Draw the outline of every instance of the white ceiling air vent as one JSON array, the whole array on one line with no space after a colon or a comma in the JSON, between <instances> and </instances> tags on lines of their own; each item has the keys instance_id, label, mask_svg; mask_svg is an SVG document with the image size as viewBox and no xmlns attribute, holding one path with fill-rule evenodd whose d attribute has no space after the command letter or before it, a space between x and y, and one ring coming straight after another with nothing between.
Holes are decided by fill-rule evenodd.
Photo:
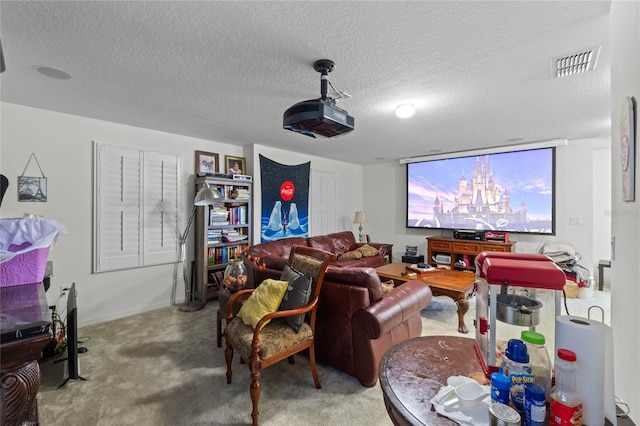
<instances>
[{"instance_id":1,"label":"white ceiling air vent","mask_svg":"<svg viewBox=\"0 0 640 426\"><path fill-rule=\"evenodd\" d=\"M555 58L552 63L554 76L557 78L564 77L589 71L594 70L600 48L599 47L595 47L576 53L561 57Z\"/></svg>"}]
</instances>

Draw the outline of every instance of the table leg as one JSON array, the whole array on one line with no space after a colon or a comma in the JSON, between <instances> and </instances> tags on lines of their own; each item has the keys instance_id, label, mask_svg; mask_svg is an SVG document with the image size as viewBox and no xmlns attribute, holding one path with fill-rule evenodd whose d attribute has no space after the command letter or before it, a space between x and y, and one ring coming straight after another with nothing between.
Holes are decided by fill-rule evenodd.
<instances>
[{"instance_id":1,"label":"table leg","mask_svg":"<svg viewBox=\"0 0 640 426\"><path fill-rule=\"evenodd\" d=\"M469 309L469 305L467 300L464 294L455 301L458 307L457 314L458 312L458 332L466 334L468 333L468 329L464 321L464 316Z\"/></svg>"}]
</instances>

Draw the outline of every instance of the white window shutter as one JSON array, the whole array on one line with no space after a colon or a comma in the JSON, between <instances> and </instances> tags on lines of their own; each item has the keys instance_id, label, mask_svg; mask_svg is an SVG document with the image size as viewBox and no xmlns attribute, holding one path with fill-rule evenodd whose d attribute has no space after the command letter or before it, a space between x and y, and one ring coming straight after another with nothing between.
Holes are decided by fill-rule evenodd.
<instances>
[{"instance_id":1,"label":"white window shutter","mask_svg":"<svg viewBox=\"0 0 640 426\"><path fill-rule=\"evenodd\" d=\"M144 224L144 265L175 262L178 256L179 226L177 209L179 189L179 156L150 152L146 152L145 159Z\"/></svg>"},{"instance_id":2,"label":"white window shutter","mask_svg":"<svg viewBox=\"0 0 640 426\"><path fill-rule=\"evenodd\" d=\"M179 235L178 208L180 197L180 155L166 154L100 144L95 144L94 231L94 272L99 272L178 262Z\"/></svg>"},{"instance_id":3,"label":"white window shutter","mask_svg":"<svg viewBox=\"0 0 640 426\"><path fill-rule=\"evenodd\" d=\"M141 247L140 228L141 215L140 196L141 166L141 153L136 150L101 145L97 147L98 151L98 164L99 174L96 180L96 212L98 230L97 234L98 244L96 256L97 260L96 271L136 267L140 265L140 251Z\"/></svg>"}]
</instances>

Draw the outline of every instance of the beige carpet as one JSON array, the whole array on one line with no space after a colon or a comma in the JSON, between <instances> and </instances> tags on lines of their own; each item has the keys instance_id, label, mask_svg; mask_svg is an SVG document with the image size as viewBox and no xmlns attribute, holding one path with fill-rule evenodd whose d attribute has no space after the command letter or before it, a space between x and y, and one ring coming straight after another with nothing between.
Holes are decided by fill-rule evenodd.
<instances>
[{"instance_id":1,"label":"beige carpet","mask_svg":"<svg viewBox=\"0 0 640 426\"><path fill-rule=\"evenodd\" d=\"M174 308L167 308L80 329L79 334L88 352L80 354L80 373L87 381L69 381L64 388L57 388L63 381L63 363L43 362L41 366L43 379L38 398L41 425L230 425L251 424L248 368L235 358L233 384L226 384L224 350L215 346L215 316L218 302L212 301L203 310L192 313L179 312ZM297 355L295 365L282 362L263 371L260 419L262 425L392 425L384 407L380 386L365 388L354 378L322 364L317 366L322 388L315 390L307 356ZM455 334L456 315L455 304L447 298L436 298L423 315L423 331L441 335L443 326Z\"/></svg>"},{"instance_id":2,"label":"beige carpet","mask_svg":"<svg viewBox=\"0 0 640 426\"><path fill-rule=\"evenodd\" d=\"M218 302L212 301L203 310L192 313L179 312L174 308L167 308L80 329L79 334L88 352L80 354L81 374L87 381L69 381L64 388L57 388L63 381L63 363L43 362L41 366L43 379L38 398L41 425L242 425L251 423L248 368L235 359L233 384L226 384L224 350L215 346L215 316ZM322 364L317 366L323 389L315 390L307 357L298 355L294 366L284 361L263 371L260 417L262 425L392 425L385 410L380 387L364 388L354 378ZM456 306L450 298L438 297L423 312L423 335L458 335ZM471 332L468 336L473 337L474 303L472 299L466 322Z\"/></svg>"}]
</instances>

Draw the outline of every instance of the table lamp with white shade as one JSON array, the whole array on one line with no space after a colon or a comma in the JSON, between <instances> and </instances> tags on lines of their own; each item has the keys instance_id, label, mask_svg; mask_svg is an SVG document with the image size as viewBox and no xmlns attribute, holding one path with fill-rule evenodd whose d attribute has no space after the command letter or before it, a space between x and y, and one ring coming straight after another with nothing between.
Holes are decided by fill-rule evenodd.
<instances>
[{"instance_id":1,"label":"table lamp with white shade","mask_svg":"<svg viewBox=\"0 0 640 426\"><path fill-rule=\"evenodd\" d=\"M208 183L205 182L204 187L197 192L194 198L193 207L186 228L180 238L180 251L179 262L182 262L183 268L183 277L185 288L185 302L177 308L183 312L193 312L204 308L204 303L199 300L193 298L193 289L187 278L187 268L185 259L186 255L186 242L191 227L193 223L197 207L204 206L209 206L219 202L224 198L218 191L209 187ZM174 280L173 295L177 287L177 272L174 276Z\"/></svg>"},{"instance_id":2,"label":"table lamp with white shade","mask_svg":"<svg viewBox=\"0 0 640 426\"><path fill-rule=\"evenodd\" d=\"M367 216L365 211L356 211L355 214L353 222L355 224L359 224L359 242L362 243L364 242L363 225L363 224L367 223Z\"/></svg>"}]
</instances>

